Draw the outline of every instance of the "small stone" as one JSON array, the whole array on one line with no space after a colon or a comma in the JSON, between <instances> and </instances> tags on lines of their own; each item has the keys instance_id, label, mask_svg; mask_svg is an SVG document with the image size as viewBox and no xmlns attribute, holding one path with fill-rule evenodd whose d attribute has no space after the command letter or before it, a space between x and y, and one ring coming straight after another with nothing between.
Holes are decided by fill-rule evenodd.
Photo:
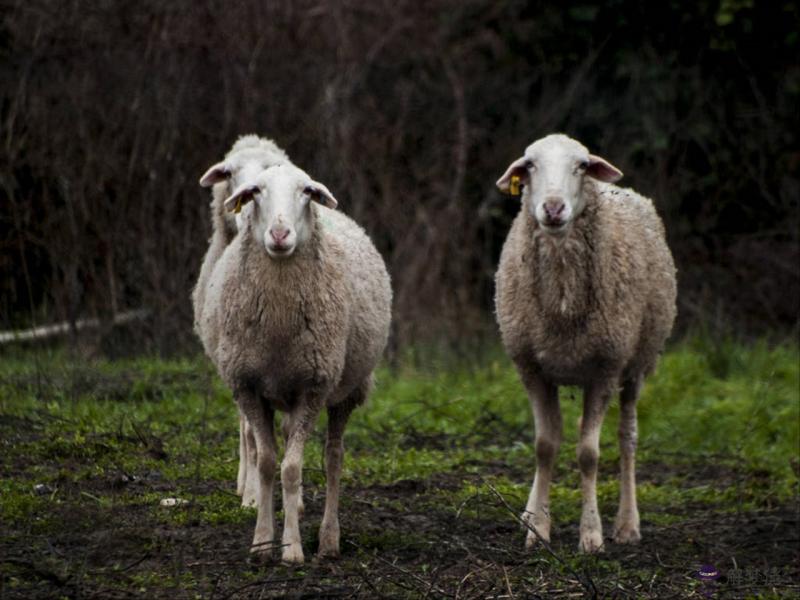
<instances>
[{"instance_id":1,"label":"small stone","mask_svg":"<svg viewBox=\"0 0 800 600\"><path fill-rule=\"evenodd\" d=\"M42 484L40 483L33 486L34 493L38 495L45 495L50 494L54 491L51 487L46 484Z\"/></svg>"},{"instance_id":2,"label":"small stone","mask_svg":"<svg viewBox=\"0 0 800 600\"><path fill-rule=\"evenodd\" d=\"M190 502L184 499L178 498L165 498L160 501L160 506L165 507L171 507L188 504Z\"/></svg>"}]
</instances>

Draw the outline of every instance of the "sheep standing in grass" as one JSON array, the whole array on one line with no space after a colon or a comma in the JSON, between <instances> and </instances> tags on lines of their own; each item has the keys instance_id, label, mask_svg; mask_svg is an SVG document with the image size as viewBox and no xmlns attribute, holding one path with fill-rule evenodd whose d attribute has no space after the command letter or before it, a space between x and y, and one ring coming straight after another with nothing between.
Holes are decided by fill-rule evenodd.
<instances>
[{"instance_id":1,"label":"sheep standing in grass","mask_svg":"<svg viewBox=\"0 0 800 600\"><path fill-rule=\"evenodd\" d=\"M630 190L611 185L623 174L603 159L590 154L583 145L563 135L551 135L534 142L497 182L500 191L517 193L522 188L522 206L504 245L496 278L496 311L504 346L517 367L531 402L535 421L537 469L523 519L537 532L529 531L526 546L534 546L537 536L550 541L549 485L563 432L557 385L581 385L584 394L577 449L583 498L579 550L594 553L603 549L602 525L595 497L601 423L612 395L621 386L619 432L621 470L620 503L613 535L618 543L635 543L641 539L635 487L636 403L644 377L653 370L674 322L676 292L675 269L662 224L650 200Z\"/></svg>"},{"instance_id":2,"label":"sheep standing in grass","mask_svg":"<svg viewBox=\"0 0 800 600\"><path fill-rule=\"evenodd\" d=\"M327 188L291 164L272 167L239 186L223 205L229 211L240 205L249 207L239 225L239 232L213 267L198 328L210 356L253 431L255 446L247 448L258 474L257 502L258 514L252 550L266 556L274 539L273 488L277 448L273 428L275 410L287 413L287 443L280 469L285 517L282 560L296 564L304 560L299 528L299 506L304 446L323 407L328 411L328 425L325 461L327 484L325 507L319 537L319 554L336 555L339 551L338 495L343 456L342 435L351 411L366 400L371 387L372 374L386 345L390 325L391 284L383 261L364 231L347 217L335 211L336 201Z\"/></svg>"},{"instance_id":3,"label":"sheep standing in grass","mask_svg":"<svg viewBox=\"0 0 800 600\"><path fill-rule=\"evenodd\" d=\"M200 179L200 186L212 188L211 214L212 218L212 234L207 252L204 258L197 283L192 294L194 313L195 329L201 339L205 339L200 328L200 318L203 308L209 280L213 268L225 249L235 236L238 230L237 220L241 220L241 214L235 214L225 210L223 203L242 182L257 175L262 170L276 165L290 163L287 154L271 140L251 134L239 137L222 161L211 166ZM237 493L242 496L242 506L250 506L255 504L255 493L256 487L254 465L249 465L250 476L248 479L247 444L253 443L252 434L243 415L240 413L239 455L240 459L237 480Z\"/></svg>"}]
</instances>

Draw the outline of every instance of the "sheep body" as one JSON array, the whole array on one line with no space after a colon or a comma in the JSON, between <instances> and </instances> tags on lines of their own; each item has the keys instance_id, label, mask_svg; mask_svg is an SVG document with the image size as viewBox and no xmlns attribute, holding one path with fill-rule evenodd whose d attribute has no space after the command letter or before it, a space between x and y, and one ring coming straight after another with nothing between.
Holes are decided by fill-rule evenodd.
<instances>
[{"instance_id":1,"label":"sheep body","mask_svg":"<svg viewBox=\"0 0 800 600\"><path fill-rule=\"evenodd\" d=\"M336 405L373 369L386 343L390 316L391 288L383 260L362 228L345 215L322 206L314 205L315 218L311 244L300 249L292 261L274 261L257 249L249 231L235 238L225 250L213 270L207 299L208 309L203 312L202 337L225 383L234 389L240 381L257 379L262 393L278 410L286 410L291 406L280 398L293 397L310 382L329 392L325 405Z\"/></svg>"},{"instance_id":2,"label":"sheep body","mask_svg":"<svg viewBox=\"0 0 800 600\"><path fill-rule=\"evenodd\" d=\"M624 379L636 374L649 374L653 369L674 322L676 289L674 263L665 241L663 225L650 200L631 190L586 178L582 192L588 201L586 207L564 240L543 235L530 211L521 210L513 224L502 251L496 278L496 309L503 345L520 369L536 369L558 385L584 385L605 376L620 374Z\"/></svg>"},{"instance_id":3,"label":"sheep body","mask_svg":"<svg viewBox=\"0 0 800 600\"><path fill-rule=\"evenodd\" d=\"M503 248L496 277L496 311L503 344L515 364L530 398L536 427L537 470L523 517L530 527L526 545L533 546L538 539L550 540L549 486L562 436L562 423L558 395L558 385L582 385L584 394L577 455L581 476L583 501L579 549L588 553L603 549L602 526L595 496L600 430L609 399L621 387L619 437L621 461L620 503L613 538L620 543L635 543L641 538L635 488L636 402L645 376L653 370L674 322L676 293L675 270L662 223L649 199L611 184L623 174L602 158L591 154L579 143L563 135L550 135L532 144L497 182L503 192L518 183L522 185L522 207L511 228Z\"/></svg>"},{"instance_id":4,"label":"sheep body","mask_svg":"<svg viewBox=\"0 0 800 600\"><path fill-rule=\"evenodd\" d=\"M258 233L256 223L268 213L262 208L245 211L238 233L213 267L198 329L204 345L224 382L231 388L254 441L248 445L248 474L252 467L258 476L256 496L258 515L252 550L266 554L273 539L272 485L277 447L272 432L274 410L283 411L286 452L281 468L285 516L283 561L303 562L297 515L302 509L301 479L303 446L322 408L328 410L328 437L325 460L328 490L320 535L320 555L335 555L339 552L338 489L343 455L342 434L351 411L366 400L372 384L372 373L387 343L391 313L391 285L383 260L362 228L343 214L310 201L304 214L309 233L288 258L274 258L263 249L270 235ZM308 176L292 164L269 168L259 176L266 187L278 181L298 179L298 189L328 190L316 182L306 183ZM265 202L280 192L264 194Z\"/></svg>"}]
</instances>

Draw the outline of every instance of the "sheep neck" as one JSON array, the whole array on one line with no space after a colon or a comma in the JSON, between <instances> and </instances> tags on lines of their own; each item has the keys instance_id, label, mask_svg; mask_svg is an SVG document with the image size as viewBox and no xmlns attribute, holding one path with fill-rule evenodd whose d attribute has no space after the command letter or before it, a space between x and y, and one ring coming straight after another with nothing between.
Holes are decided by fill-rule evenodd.
<instances>
[{"instance_id":1,"label":"sheep neck","mask_svg":"<svg viewBox=\"0 0 800 600\"><path fill-rule=\"evenodd\" d=\"M565 324L583 320L590 310L594 295L594 258L592 229L596 207L588 203L584 210L575 220L567 233L560 238L546 233L527 212L529 236L524 261L530 264L534 297L543 313L549 316L553 323Z\"/></svg>"}]
</instances>

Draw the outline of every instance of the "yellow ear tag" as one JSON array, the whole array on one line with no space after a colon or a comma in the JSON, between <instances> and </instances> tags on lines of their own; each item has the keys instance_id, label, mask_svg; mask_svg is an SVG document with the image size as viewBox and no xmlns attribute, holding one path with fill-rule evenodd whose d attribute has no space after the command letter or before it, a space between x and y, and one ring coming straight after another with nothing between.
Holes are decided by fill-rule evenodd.
<instances>
[{"instance_id":1,"label":"yellow ear tag","mask_svg":"<svg viewBox=\"0 0 800 600\"><path fill-rule=\"evenodd\" d=\"M519 175L513 175L511 178L509 188L510 194L516 196L520 195L520 185L521 181Z\"/></svg>"},{"instance_id":2,"label":"yellow ear tag","mask_svg":"<svg viewBox=\"0 0 800 600\"><path fill-rule=\"evenodd\" d=\"M235 214L239 214L241 210L242 205L241 202L241 198L240 196L237 200L236 207L235 205L234 212Z\"/></svg>"}]
</instances>

